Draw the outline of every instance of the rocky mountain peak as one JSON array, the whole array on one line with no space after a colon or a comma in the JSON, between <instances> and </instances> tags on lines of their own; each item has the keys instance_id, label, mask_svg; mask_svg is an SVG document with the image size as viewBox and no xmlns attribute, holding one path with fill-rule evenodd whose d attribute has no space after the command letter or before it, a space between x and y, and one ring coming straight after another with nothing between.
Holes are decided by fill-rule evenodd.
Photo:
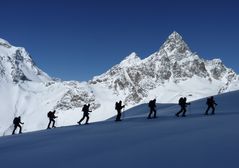
<instances>
[{"instance_id":1,"label":"rocky mountain peak","mask_svg":"<svg viewBox=\"0 0 239 168\"><path fill-rule=\"evenodd\" d=\"M122 67L127 67L137 65L139 62L140 64L141 59L140 58L135 52L132 52L129 56L125 57L125 59L124 60L120 62L119 66Z\"/></svg>"},{"instance_id":2,"label":"rocky mountain peak","mask_svg":"<svg viewBox=\"0 0 239 168\"><path fill-rule=\"evenodd\" d=\"M168 37L168 39L178 39L182 40L182 36L178 33L179 32L173 31L173 33L171 33Z\"/></svg>"},{"instance_id":3,"label":"rocky mountain peak","mask_svg":"<svg viewBox=\"0 0 239 168\"><path fill-rule=\"evenodd\" d=\"M183 39L181 35L175 31L173 33L169 35L167 39L163 44L160 49L160 52L166 52L167 55L179 55L191 53L191 51L187 44Z\"/></svg>"}]
</instances>

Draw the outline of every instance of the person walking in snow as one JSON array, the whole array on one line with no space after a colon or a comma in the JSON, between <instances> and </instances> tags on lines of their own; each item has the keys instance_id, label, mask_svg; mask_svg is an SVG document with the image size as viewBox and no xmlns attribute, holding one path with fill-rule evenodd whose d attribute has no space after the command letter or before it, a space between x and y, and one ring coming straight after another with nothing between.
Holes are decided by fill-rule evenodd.
<instances>
[{"instance_id":1,"label":"person walking in snow","mask_svg":"<svg viewBox=\"0 0 239 168\"><path fill-rule=\"evenodd\" d=\"M150 109L150 110L149 114L147 118L150 119L151 119L152 112L153 114L154 112L153 118L156 118L156 99L152 100L150 100L148 104L148 106Z\"/></svg>"},{"instance_id":2,"label":"person walking in snow","mask_svg":"<svg viewBox=\"0 0 239 168\"><path fill-rule=\"evenodd\" d=\"M125 106L124 104L122 107L122 102L120 99L120 101L115 103L115 110L117 110L117 114L115 122L116 121L121 121L121 111Z\"/></svg>"},{"instance_id":3,"label":"person walking in snow","mask_svg":"<svg viewBox=\"0 0 239 168\"><path fill-rule=\"evenodd\" d=\"M217 107L217 103L215 101L213 96L209 97L211 98L207 98L207 103L206 101L207 106L208 106L206 111L205 114L206 115L208 115L208 112L211 108L212 110L212 114L211 112L212 115L215 114L215 104Z\"/></svg>"},{"instance_id":4,"label":"person walking in snow","mask_svg":"<svg viewBox=\"0 0 239 168\"><path fill-rule=\"evenodd\" d=\"M55 116L55 111L56 113L55 109L53 112L49 111L47 115L49 119L49 123L47 129L51 129L50 128L51 123L53 123L52 128L55 128L55 118L57 118L57 116Z\"/></svg>"},{"instance_id":5,"label":"person walking in snow","mask_svg":"<svg viewBox=\"0 0 239 168\"><path fill-rule=\"evenodd\" d=\"M186 109L187 105L190 105L190 103L187 103L187 98L185 97L183 98L182 96L179 100L179 104L181 108L179 112L177 113L176 114L177 117L179 117L179 114L182 113L183 113L182 116L183 117L187 116L185 114L187 110Z\"/></svg>"},{"instance_id":6,"label":"person walking in snow","mask_svg":"<svg viewBox=\"0 0 239 168\"><path fill-rule=\"evenodd\" d=\"M85 124L88 124L89 118L89 112L93 112L89 110L90 104L86 105L88 104L85 104L82 109L83 113L83 116L79 122L77 122L80 126L81 124L81 123L86 117L86 121Z\"/></svg>"},{"instance_id":7,"label":"person walking in snow","mask_svg":"<svg viewBox=\"0 0 239 168\"><path fill-rule=\"evenodd\" d=\"M22 126L19 124L25 124L21 122L21 117L19 116L20 117L15 117L13 121L14 127L14 131L13 129L12 135L16 134L15 133L15 129L16 130L18 126L20 130L19 129L19 134L23 133L22 132Z\"/></svg>"}]
</instances>

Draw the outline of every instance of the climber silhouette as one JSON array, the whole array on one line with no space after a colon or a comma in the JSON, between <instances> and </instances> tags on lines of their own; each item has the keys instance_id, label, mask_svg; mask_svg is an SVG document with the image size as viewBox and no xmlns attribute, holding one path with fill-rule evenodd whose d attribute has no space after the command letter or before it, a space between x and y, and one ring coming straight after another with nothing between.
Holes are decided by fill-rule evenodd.
<instances>
[{"instance_id":1,"label":"climber silhouette","mask_svg":"<svg viewBox=\"0 0 239 168\"><path fill-rule=\"evenodd\" d=\"M213 96L209 97L211 98L207 98L207 103L206 101L207 106L208 106L206 111L205 114L206 115L208 115L208 112L211 107L212 109L212 114L211 112L212 115L215 114L215 106L214 105L218 106L217 105L217 103L215 101Z\"/></svg>"},{"instance_id":2,"label":"climber silhouette","mask_svg":"<svg viewBox=\"0 0 239 168\"><path fill-rule=\"evenodd\" d=\"M117 110L117 114L115 122L116 121L122 121L121 118L121 111L125 106L124 104L122 107L122 102L120 99L120 101L115 103L115 110Z\"/></svg>"},{"instance_id":3,"label":"climber silhouette","mask_svg":"<svg viewBox=\"0 0 239 168\"><path fill-rule=\"evenodd\" d=\"M152 100L150 100L148 104L149 108L150 108L150 112L147 118L150 119L151 119L151 116L153 112L154 114L153 118L156 118L156 99Z\"/></svg>"},{"instance_id":4,"label":"climber silhouette","mask_svg":"<svg viewBox=\"0 0 239 168\"><path fill-rule=\"evenodd\" d=\"M20 117L15 117L13 121L14 127L14 131L13 129L12 135L16 134L15 133L15 129L16 130L18 126L20 130L19 129L19 134L23 133L22 132L22 126L19 124L25 124L21 122L21 117L19 116Z\"/></svg>"},{"instance_id":5,"label":"climber silhouette","mask_svg":"<svg viewBox=\"0 0 239 168\"><path fill-rule=\"evenodd\" d=\"M82 109L83 113L83 116L79 122L77 122L80 126L81 124L81 123L86 117L86 123L84 124L88 124L89 118L89 112L93 112L89 110L90 104L87 105L85 104Z\"/></svg>"},{"instance_id":6,"label":"climber silhouette","mask_svg":"<svg viewBox=\"0 0 239 168\"><path fill-rule=\"evenodd\" d=\"M57 118L57 116L55 116L55 111L56 113L55 109L53 112L49 111L47 115L49 119L49 123L47 129L51 129L50 128L51 123L53 123L52 128L55 128L55 118Z\"/></svg>"},{"instance_id":7,"label":"climber silhouette","mask_svg":"<svg viewBox=\"0 0 239 168\"><path fill-rule=\"evenodd\" d=\"M185 114L187 110L186 109L187 105L190 105L190 103L187 103L187 98L185 97L183 98L182 96L179 100L179 103L177 104L179 104L181 108L179 112L177 113L176 114L177 117L179 117L179 114L183 112L182 117L183 117L187 116Z\"/></svg>"}]
</instances>

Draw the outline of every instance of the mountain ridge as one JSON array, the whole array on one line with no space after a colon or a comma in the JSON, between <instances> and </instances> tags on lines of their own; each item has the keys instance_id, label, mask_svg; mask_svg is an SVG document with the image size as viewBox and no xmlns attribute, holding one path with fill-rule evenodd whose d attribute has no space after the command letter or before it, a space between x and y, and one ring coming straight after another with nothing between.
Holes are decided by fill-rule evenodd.
<instances>
[{"instance_id":1,"label":"mountain ridge","mask_svg":"<svg viewBox=\"0 0 239 168\"><path fill-rule=\"evenodd\" d=\"M239 77L233 70L226 67L220 59L208 60L200 58L200 56L192 52L189 47L180 34L173 32L158 50L146 58L142 59L134 52L133 52L118 64L114 66L104 73L85 82L56 80L48 75L37 67L30 55L24 48L11 46L7 41L0 40L0 75L1 73L0 86L0 100L2 108L0 112L0 123L3 123L0 129L0 135L7 135L11 133L12 127L12 119L16 116L21 115L23 120L28 121L24 126L26 131L45 129L48 121L46 114L49 111L55 109L58 115L57 126L63 126L75 124L80 118L82 114L80 111L83 105L90 102L92 111L90 121L99 121L107 119L115 115L114 104L117 101L122 100L127 109L140 104L146 103L151 99L156 98L158 103L176 103L179 97L188 97L189 102L190 101L235 90L239 90Z\"/></svg>"},{"instance_id":2,"label":"mountain ridge","mask_svg":"<svg viewBox=\"0 0 239 168\"><path fill-rule=\"evenodd\" d=\"M225 80L224 78L226 78L228 86L232 80L238 81L238 75L231 69L226 68L219 59L215 59L210 61L202 59L196 54L191 52L191 51L187 44L183 41L182 37L177 32L173 32L163 44L158 51L154 53L148 57L142 60L137 56L135 64L128 64L128 58L130 57L132 60L136 54L132 54L120 63L116 65L105 73L94 78L89 82L93 84L106 82L102 85L111 85L110 88L114 88L116 92L123 89L126 84L126 89L132 87L133 89L129 92L134 92L136 95L134 99L138 99L139 101L146 96L145 90L152 89L152 87L157 87L158 83L163 84L168 81L172 80L177 83L190 79L194 77L200 77L209 81L210 82L214 81ZM143 95L138 95L136 94L140 92ZM147 78L146 82L143 78ZM220 89L222 88L218 88L218 94ZM140 84L140 82L144 83L146 84Z\"/></svg>"}]
</instances>

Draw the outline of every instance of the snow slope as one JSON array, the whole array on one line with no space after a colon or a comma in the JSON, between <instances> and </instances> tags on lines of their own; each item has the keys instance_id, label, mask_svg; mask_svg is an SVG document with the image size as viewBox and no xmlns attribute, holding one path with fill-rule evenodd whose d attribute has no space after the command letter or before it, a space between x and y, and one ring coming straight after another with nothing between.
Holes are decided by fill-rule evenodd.
<instances>
[{"instance_id":1,"label":"snow slope","mask_svg":"<svg viewBox=\"0 0 239 168\"><path fill-rule=\"evenodd\" d=\"M119 63L111 68L106 72L98 76L87 82L71 81L63 81L50 77L44 72L37 67L30 55L23 47L15 47L5 40L0 39L0 136L11 134L13 127L12 122L14 117L21 116L24 123L25 123L23 132L45 129L48 123L47 112L51 110L56 110L58 118L56 126L66 126L73 125L81 118L82 114L81 109L85 103L90 103L92 112L90 118L90 122L103 121L115 115L114 105L116 101L122 100L127 109L147 102L151 99L157 98L157 101L161 103L176 103L181 96L186 97L191 101L212 95L219 94L235 90L239 90L239 76L231 69L226 67L220 59L206 60L200 58L197 54L192 52L189 47L183 39L177 32L173 32L166 40L157 52L142 60L136 53L132 53Z\"/></svg>"},{"instance_id":2,"label":"snow slope","mask_svg":"<svg viewBox=\"0 0 239 168\"><path fill-rule=\"evenodd\" d=\"M239 165L238 159L239 151L239 147L238 143L239 139L238 123L239 117L238 107L239 91L235 91L214 97L218 105L216 109L216 115L212 116L206 116L202 115L205 109L205 99L194 101L189 108L190 109L186 118L178 118L173 115L179 110L178 105L170 104L158 104L158 118L149 120L146 119L148 109L145 103L126 111L124 121L116 123L110 120L91 124L86 126L72 126L17 135L0 137L0 166L6 168L21 167L28 168L32 167L36 168L49 167L65 168L84 167L100 167L105 168L110 167L119 168L123 167L130 168L135 167L139 168L154 167L170 168L174 167L183 168L200 168L205 167L226 168L224 167L237 168Z\"/></svg>"}]
</instances>

